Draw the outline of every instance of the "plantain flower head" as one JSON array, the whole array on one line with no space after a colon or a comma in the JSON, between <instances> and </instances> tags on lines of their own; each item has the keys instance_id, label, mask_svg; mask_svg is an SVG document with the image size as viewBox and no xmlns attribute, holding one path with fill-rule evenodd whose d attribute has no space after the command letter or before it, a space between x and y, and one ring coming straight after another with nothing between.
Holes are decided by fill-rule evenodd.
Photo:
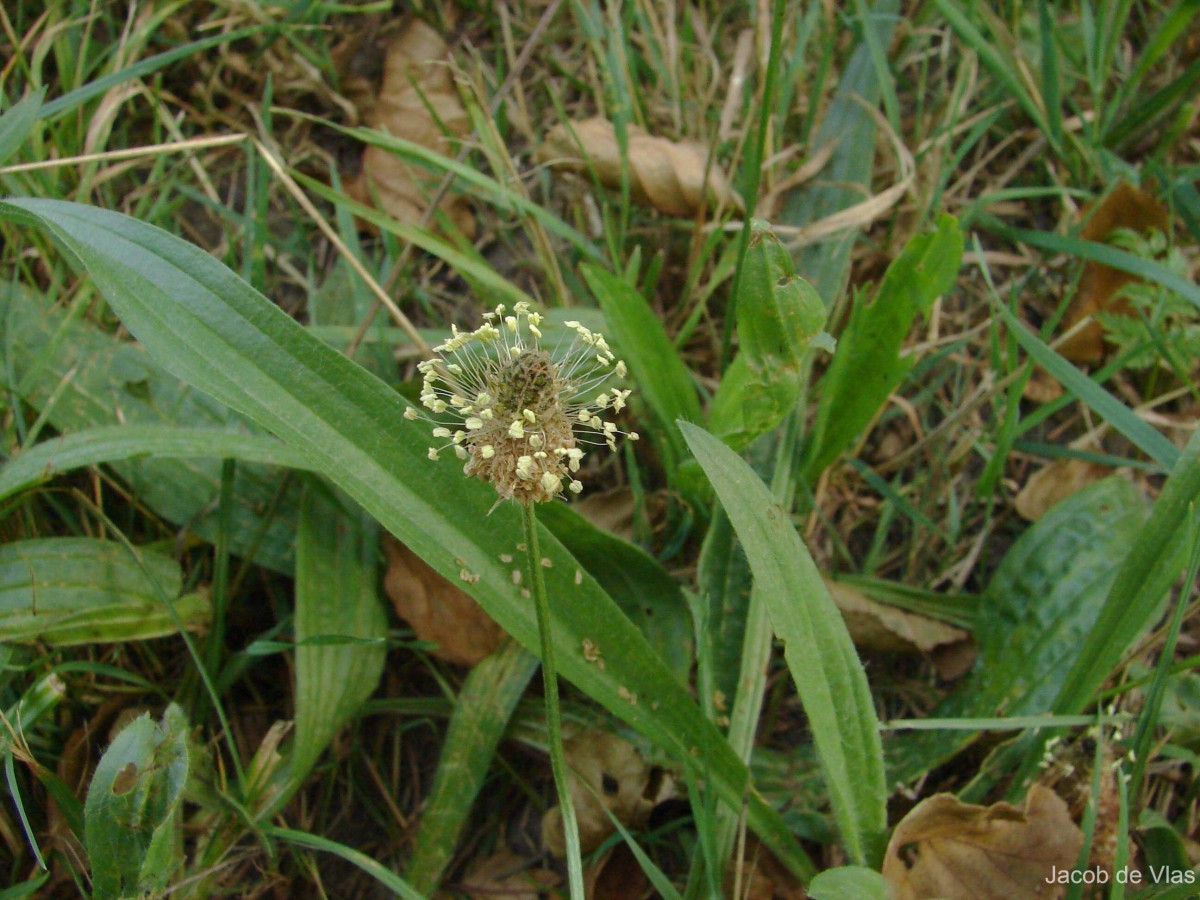
<instances>
[{"instance_id":1,"label":"plantain flower head","mask_svg":"<svg viewBox=\"0 0 1200 900\"><path fill-rule=\"evenodd\" d=\"M615 359L603 336L574 321L564 323L574 334L568 346L548 349L542 346L541 315L521 301L507 314L504 304L484 315L484 323L473 332L460 332L452 326L452 337L433 349L437 356L418 365L424 378L420 402L438 419L426 417L434 426L431 434L445 443L428 448L430 460L449 448L465 463L464 472L493 484L502 498L539 502L551 500L566 488L578 494L583 485L575 478L585 454L584 446L603 446L615 450L617 437L625 433L605 417L621 412L631 391L604 387L612 377L626 375L625 363ZM409 420L420 417L412 406L404 413ZM637 441L638 434L629 432L626 438Z\"/></svg>"}]
</instances>

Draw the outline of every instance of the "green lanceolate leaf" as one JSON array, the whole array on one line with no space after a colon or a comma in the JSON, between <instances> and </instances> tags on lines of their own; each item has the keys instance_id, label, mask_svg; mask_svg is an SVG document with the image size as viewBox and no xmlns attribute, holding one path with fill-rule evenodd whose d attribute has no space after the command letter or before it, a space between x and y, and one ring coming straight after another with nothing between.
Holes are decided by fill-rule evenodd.
<instances>
[{"instance_id":1,"label":"green lanceolate leaf","mask_svg":"<svg viewBox=\"0 0 1200 900\"><path fill-rule=\"evenodd\" d=\"M203 628L211 619L211 607L207 595L194 593L179 597L183 579L178 563L169 557L141 549L141 566L124 545L113 541L74 537L25 540L0 546L0 642L44 642L56 645L152 639L177 632L174 619L163 601L169 601L186 628Z\"/></svg>"},{"instance_id":2,"label":"green lanceolate leaf","mask_svg":"<svg viewBox=\"0 0 1200 900\"><path fill-rule=\"evenodd\" d=\"M0 117L0 164L4 163L17 150L27 137L38 119L45 91L44 87L25 97L7 109Z\"/></svg>"},{"instance_id":3,"label":"green lanceolate leaf","mask_svg":"<svg viewBox=\"0 0 1200 900\"><path fill-rule=\"evenodd\" d=\"M657 317L639 292L617 276L603 269L586 264L580 267L585 280L599 303L616 352L628 365L638 389L662 426L659 432L667 436L668 448L674 455L672 466L686 456L671 424L678 418L699 422L701 415L700 405L689 373Z\"/></svg>"},{"instance_id":4,"label":"green lanceolate leaf","mask_svg":"<svg viewBox=\"0 0 1200 900\"><path fill-rule=\"evenodd\" d=\"M533 606L512 578L521 530L518 509L507 503L492 510L496 493L486 484L464 477L456 460L427 460L428 432L402 417L407 404L385 384L320 341L204 251L162 231L119 214L59 201L22 199L0 203L0 215L46 228L88 272L130 331L175 374L232 407L299 450L389 530L445 577L462 585L503 628L527 648L540 646ZM701 756L710 784L725 802L740 806L748 788L748 772L650 646L593 578L583 571L548 530L541 538L543 554L552 564L545 570L559 673L677 758ZM814 869L776 812L751 791L747 808L748 826L802 878ZM607 664L602 670L583 655L584 638L600 650Z\"/></svg>"},{"instance_id":5,"label":"green lanceolate leaf","mask_svg":"<svg viewBox=\"0 0 1200 900\"><path fill-rule=\"evenodd\" d=\"M930 716L936 718L974 718L1001 715L1034 715L1049 712L1079 651L1081 637L1092 629L1122 560L1142 528L1145 510L1136 488L1122 478L1110 478L1084 489L1053 507L1022 534L1005 555L979 603L974 628L980 651L973 671ZM905 782L947 759L974 739L975 731L932 731L899 733L888 744L891 781Z\"/></svg>"},{"instance_id":6,"label":"green lanceolate leaf","mask_svg":"<svg viewBox=\"0 0 1200 900\"><path fill-rule=\"evenodd\" d=\"M925 314L934 300L952 287L961 263L963 240L957 221L950 215L941 215L935 231L913 237L889 267L875 295L869 301L861 294L855 297L849 321L839 340L830 365L818 388L819 404L815 423L804 455L803 466L805 477L812 482L845 449L874 416L911 369L915 359L900 356L901 347L918 313Z\"/></svg>"},{"instance_id":7,"label":"green lanceolate leaf","mask_svg":"<svg viewBox=\"0 0 1200 900\"><path fill-rule=\"evenodd\" d=\"M687 684L693 660L693 631L687 604L679 585L657 560L635 545L599 528L564 504L548 504L539 510L538 518L598 582L642 633L682 684Z\"/></svg>"},{"instance_id":8,"label":"green lanceolate leaf","mask_svg":"<svg viewBox=\"0 0 1200 900\"><path fill-rule=\"evenodd\" d=\"M824 325L827 311L819 296L805 280L796 275L791 256L766 223L754 221L736 302L740 352L723 376L710 413L710 430L735 449L740 449L755 438L777 426L796 404L802 386L804 358ZM823 346L832 347L827 335Z\"/></svg>"},{"instance_id":9,"label":"green lanceolate leaf","mask_svg":"<svg viewBox=\"0 0 1200 900\"><path fill-rule=\"evenodd\" d=\"M776 501L752 469L716 438L696 426L681 422L684 438L711 481L743 545L777 637L785 641L785 656L809 721L844 846L852 861L873 865L880 863L886 838L886 789L878 724L867 680L842 618L786 511Z\"/></svg>"},{"instance_id":10,"label":"green lanceolate leaf","mask_svg":"<svg viewBox=\"0 0 1200 900\"><path fill-rule=\"evenodd\" d=\"M92 869L93 897L101 900L139 896L162 891L182 859L182 844L176 818L189 768L186 721L179 707L169 706L161 723L154 723L146 713L123 728L103 755L92 778L85 806L86 845Z\"/></svg>"},{"instance_id":11,"label":"green lanceolate leaf","mask_svg":"<svg viewBox=\"0 0 1200 900\"><path fill-rule=\"evenodd\" d=\"M119 340L30 291L0 285L0 319L10 331L8 343L17 382L13 390L62 433L125 424L142 426L189 425L245 435L247 424L228 408L159 368L143 347ZM112 468L129 486L139 500L169 521L184 525L205 539L215 541L218 528L217 499L220 493L222 461L214 454L155 455L148 444L146 458L112 459ZM283 484L283 472L259 465L239 465L236 471L230 543L234 551L276 571L292 574L297 488Z\"/></svg>"},{"instance_id":12,"label":"green lanceolate leaf","mask_svg":"<svg viewBox=\"0 0 1200 900\"><path fill-rule=\"evenodd\" d=\"M882 874L874 870L859 866L844 866L822 871L808 888L808 896L814 900L886 900L890 896L889 887Z\"/></svg>"},{"instance_id":13,"label":"green lanceolate leaf","mask_svg":"<svg viewBox=\"0 0 1200 900\"><path fill-rule=\"evenodd\" d=\"M292 784L297 787L338 730L374 691L383 669L387 649L383 642L323 644L313 640L321 636L371 640L386 638L387 622L378 587L379 530L377 524L352 501L341 503L328 491L315 486L305 489L301 503L296 556L296 604L294 622L296 649L295 735L289 761Z\"/></svg>"},{"instance_id":14,"label":"green lanceolate leaf","mask_svg":"<svg viewBox=\"0 0 1200 900\"><path fill-rule=\"evenodd\" d=\"M0 501L70 471L87 466L145 458L218 458L304 469L308 468L306 457L268 435L246 434L208 429L148 425L99 426L45 440L34 446L24 448L0 468Z\"/></svg>"},{"instance_id":15,"label":"green lanceolate leaf","mask_svg":"<svg viewBox=\"0 0 1200 900\"><path fill-rule=\"evenodd\" d=\"M773 376L769 370L778 368L798 372L811 343L820 333L826 318L824 305L811 286L796 274L791 256L766 222L754 221L737 302L738 329L741 351L747 355L751 374L760 381Z\"/></svg>"},{"instance_id":16,"label":"green lanceolate leaf","mask_svg":"<svg viewBox=\"0 0 1200 900\"><path fill-rule=\"evenodd\" d=\"M487 776L492 757L516 707L538 665L536 658L515 642L507 642L472 669L458 695L441 754L433 787L425 807L406 876L409 883L424 896L432 896L453 856L471 808Z\"/></svg>"},{"instance_id":17,"label":"green lanceolate leaf","mask_svg":"<svg viewBox=\"0 0 1200 900\"><path fill-rule=\"evenodd\" d=\"M1055 713L1068 714L1079 711L1144 630L1156 621L1168 590L1179 576L1184 563L1184 548L1188 532L1188 521L1195 522L1200 508L1200 431L1195 431L1175 465L1144 526L1129 536L1129 549L1113 584L1053 704Z\"/></svg>"}]
</instances>

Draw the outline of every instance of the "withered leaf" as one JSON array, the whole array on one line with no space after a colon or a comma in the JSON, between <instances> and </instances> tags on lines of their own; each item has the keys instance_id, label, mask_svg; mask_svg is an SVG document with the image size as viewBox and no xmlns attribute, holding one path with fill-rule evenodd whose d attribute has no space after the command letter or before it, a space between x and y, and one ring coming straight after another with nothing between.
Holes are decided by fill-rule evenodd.
<instances>
[{"instance_id":1,"label":"withered leaf","mask_svg":"<svg viewBox=\"0 0 1200 900\"><path fill-rule=\"evenodd\" d=\"M857 647L883 652L931 652L938 648L966 641L970 635L964 630L933 618L874 601L851 585L826 579L826 583L831 595L842 614L853 641Z\"/></svg>"},{"instance_id":2,"label":"withered leaf","mask_svg":"<svg viewBox=\"0 0 1200 900\"><path fill-rule=\"evenodd\" d=\"M389 41L385 56L383 78L377 97L366 112L365 124L444 154L452 153L453 139L465 136L469 129L469 119L457 93L447 61L447 46L437 31L416 19ZM414 166L382 148L371 146L364 148L361 173L343 182L348 196L367 204L376 196L385 212L402 223L417 224L422 220L430 195L437 189L438 174ZM463 198L450 196L441 206L464 235L474 237L475 221Z\"/></svg>"},{"instance_id":3,"label":"withered leaf","mask_svg":"<svg viewBox=\"0 0 1200 900\"><path fill-rule=\"evenodd\" d=\"M1104 241L1116 229L1125 228L1144 233L1151 230L1166 231L1170 222L1168 211L1156 198L1125 182L1120 182L1091 213L1081 233L1083 240ZM1090 260L1085 265L1076 294L1069 308L1063 324L1063 331L1068 330L1082 319L1098 312L1128 312L1128 301L1121 299L1114 303L1115 293L1136 276ZM1100 323L1094 320L1058 346L1059 352L1069 360L1079 363L1092 363L1100 361L1104 355L1103 329Z\"/></svg>"},{"instance_id":4,"label":"withered leaf","mask_svg":"<svg viewBox=\"0 0 1200 900\"><path fill-rule=\"evenodd\" d=\"M671 780L657 767L648 766L632 745L618 736L607 732L584 731L564 741L564 750L568 768L571 772L570 789L578 821L582 852L591 852L616 830L605 809L625 825L636 828L644 825L652 809L671 793ZM561 811L556 805L547 811L542 820L542 844L554 855L561 857L565 853Z\"/></svg>"},{"instance_id":5,"label":"withered leaf","mask_svg":"<svg viewBox=\"0 0 1200 900\"><path fill-rule=\"evenodd\" d=\"M384 581L384 588L398 615L408 621L419 639L436 643L433 655L452 663L473 666L493 651L504 637L504 631L469 595L447 580L401 543L390 536L385 536L384 548L388 566Z\"/></svg>"},{"instance_id":6,"label":"withered leaf","mask_svg":"<svg viewBox=\"0 0 1200 900\"><path fill-rule=\"evenodd\" d=\"M507 900L539 900L546 892L559 884L561 878L553 872L537 865L535 860L523 859L506 850L502 850L473 864L462 880L461 889L471 900L483 900L502 896Z\"/></svg>"},{"instance_id":7,"label":"withered leaf","mask_svg":"<svg viewBox=\"0 0 1200 900\"><path fill-rule=\"evenodd\" d=\"M1060 896L1061 889L1050 881L1053 871L1070 871L1083 844L1083 834L1070 817L1067 804L1051 790L1034 784L1027 796L1024 809L1004 802L985 807L963 803L951 794L938 794L921 802L897 825L887 848L883 873L897 900L918 900L934 897L950 900L1010 900L1016 898Z\"/></svg>"},{"instance_id":8,"label":"withered leaf","mask_svg":"<svg viewBox=\"0 0 1200 900\"><path fill-rule=\"evenodd\" d=\"M1062 458L1054 461L1031 475L1014 500L1016 511L1028 521L1035 521L1056 504L1089 485L1104 478L1113 471L1108 467L1097 463L1074 458Z\"/></svg>"},{"instance_id":9,"label":"withered leaf","mask_svg":"<svg viewBox=\"0 0 1200 900\"><path fill-rule=\"evenodd\" d=\"M708 149L693 142L675 142L649 135L635 125L628 128L628 163L631 199L643 205L649 205L669 215L688 216L703 208L719 205L741 207L740 199L732 190L719 168L710 162ZM552 128L537 153L538 159L556 168L584 173L593 171L601 184L610 188L620 188L622 167L620 149L612 122L599 117L594 117L579 122L562 123Z\"/></svg>"}]
</instances>

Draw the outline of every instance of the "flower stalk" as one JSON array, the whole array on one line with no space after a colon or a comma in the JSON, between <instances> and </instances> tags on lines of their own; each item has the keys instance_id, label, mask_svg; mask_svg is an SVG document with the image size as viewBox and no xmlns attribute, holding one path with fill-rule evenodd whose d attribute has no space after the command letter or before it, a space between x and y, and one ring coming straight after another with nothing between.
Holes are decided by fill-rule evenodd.
<instances>
[{"instance_id":1,"label":"flower stalk","mask_svg":"<svg viewBox=\"0 0 1200 900\"><path fill-rule=\"evenodd\" d=\"M615 449L619 435L637 441L637 433L621 431L612 420L625 406L631 390L605 386L610 379L626 376L625 364L615 358L604 337L574 320L563 323L569 339L559 338L555 347L543 346L542 316L523 302L515 304L510 314L503 304L484 314L481 327L465 333L452 326L451 337L433 350L438 355L419 364L423 379L421 402L431 415L421 415L413 406L405 410L405 419L423 418L433 426L431 435L442 443L427 450L432 461L449 449L464 464L463 473L494 485L500 499L518 501L522 510L529 586L521 594L534 600L541 652L549 750L563 826L571 898L584 900L581 846L563 746L560 705L548 598L542 568L535 503L559 499L565 491L578 494L584 487L577 477L588 446Z\"/></svg>"},{"instance_id":2,"label":"flower stalk","mask_svg":"<svg viewBox=\"0 0 1200 900\"><path fill-rule=\"evenodd\" d=\"M548 597L542 572L535 502L526 500L522 506L528 572L535 605L540 642L548 740L552 771L559 800L568 868L568 878L571 898L581 900L584 896L581 848L577 820L571 795L562 737L561 716Z\"/></svg>"}]
</instances>

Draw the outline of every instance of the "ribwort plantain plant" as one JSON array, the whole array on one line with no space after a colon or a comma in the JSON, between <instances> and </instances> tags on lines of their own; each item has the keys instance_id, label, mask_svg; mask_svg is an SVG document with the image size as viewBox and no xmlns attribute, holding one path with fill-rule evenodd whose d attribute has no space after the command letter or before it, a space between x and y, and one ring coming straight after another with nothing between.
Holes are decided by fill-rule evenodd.
<instances>
[{"instance_id":1,"label":"ribwort plantain plant","mask_svg":"<svg viewBox=\"0 0 1200 900\"><path fill-rule=\"evenodd\" d=\"M571 897L584 897L578 827L567 778L548 599L538 538L536 504L556 499L565 489L578 494L584 486L576 477L589 445L615 450L618 436L637 441L637 432L623 432L604 416L621 412L632 390L605 386L614 377L626 376L625 362L616 360L604 337L573 320L564 324L574 333L568 345L543 348L542 316L522 301L507 316L504 304L485 314L483 324L471 333L452 328L452 336L433 350L438 355L418 365L424 376L421 402L436 418L424 417L433 424L432 436L446 443L428 448L431 461L449 448L464 462L464 474L482 479L497 488L498 501L514 500L522 506L528 587L522 590L535 601L540 642L550 754L565 834ZM414 406L404 412L408 420L423 418Z\"/></svg>"}]
</instances>

